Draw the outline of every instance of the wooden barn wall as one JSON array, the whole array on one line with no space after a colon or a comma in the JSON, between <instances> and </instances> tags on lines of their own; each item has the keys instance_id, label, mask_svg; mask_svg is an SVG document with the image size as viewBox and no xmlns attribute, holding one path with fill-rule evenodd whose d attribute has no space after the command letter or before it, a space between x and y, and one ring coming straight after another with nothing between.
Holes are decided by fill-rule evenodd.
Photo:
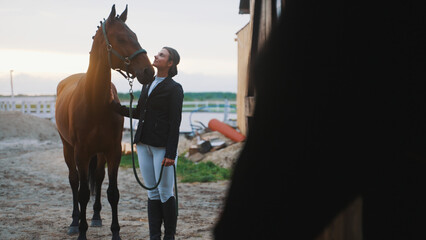
<instances>
[{"instance_id":1,"label":"wooden barn wall","mask_svg":"<svg viewBox=\"0 0 426 240\"><path fill-rule=\"evenodd\" d=\"M249 23L237 33L238 51L238 79L237 102L237 123L238 127L243 134L247 136L247 124L245 104L246 99L248 91L248 67L250 55L251 37L251 24Z\"/></svg>"}]
</instances>

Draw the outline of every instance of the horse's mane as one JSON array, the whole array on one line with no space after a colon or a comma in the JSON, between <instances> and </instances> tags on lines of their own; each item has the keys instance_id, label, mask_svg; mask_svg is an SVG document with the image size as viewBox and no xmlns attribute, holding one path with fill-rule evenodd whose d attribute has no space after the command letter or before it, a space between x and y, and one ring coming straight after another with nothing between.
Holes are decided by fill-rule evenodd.
<instances>
[{"instance_id":1,"label":"horse's mane","mask_svg":"<svg viewBox=\"0 0 426 240\"><path fill-rule=\"evenodd\" d=\"M120 15L116 14L118 15L113 19L116 20L124 24L125 28L126 27L129 31L130 29L125 22L120 19ZM98 31L102 26L102 24L105 20L106 21L104 17L103 20L104 21L100 21L100 25L96 27L98 28L97 29L94 36L92 36L92 38L93 40L96 35Z\"/></svg>"}]
</instances>

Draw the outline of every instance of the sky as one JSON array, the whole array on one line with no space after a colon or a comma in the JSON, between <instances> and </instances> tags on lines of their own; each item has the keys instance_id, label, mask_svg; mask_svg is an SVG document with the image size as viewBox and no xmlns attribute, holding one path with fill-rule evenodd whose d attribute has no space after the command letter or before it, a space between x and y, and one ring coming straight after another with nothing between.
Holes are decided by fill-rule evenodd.
<instances>
[{"instance_id":1,"label":"sky","mask_svg":"<svg viewBox=\"0 0 426 240\"><path fill-rule=\"evenodd\" d=\"M164 46L174 47L182 58L178 66L179 74L173 78L182 84L185 92L221 91L237 92L237 51L236 32L248 23L250 15L239 15L239 0L129 0L125 1L95 0L13 0L0 0L0 71L0 95L11 95L11 69L14 94L38 95L43 94L55 94L57 84L69 75L87 71L92 40L100 21L107 17L115 3L117 14L121 14L128 3L128 15L126 23L136 34L142 47L147 50L149 59L153 61L155 55ZM112 81L120 92L128 92L129 88L127 80L113 70ZM139 90L142 86L135 80L134 90Z\"/></svg>"}]
</instances>

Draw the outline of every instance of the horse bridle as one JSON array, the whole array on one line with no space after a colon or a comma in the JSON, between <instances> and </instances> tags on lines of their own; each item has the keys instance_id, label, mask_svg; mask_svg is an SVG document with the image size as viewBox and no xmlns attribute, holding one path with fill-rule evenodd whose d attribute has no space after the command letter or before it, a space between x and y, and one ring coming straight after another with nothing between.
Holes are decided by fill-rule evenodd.
<instances>
[{"instance_id":1,"label":"horse bridle","mask_svg":"<svg viewBox=\"0 0 426 240\"><path fill-rule=\"evenodd\" d=\"M118 72L128 79L134 79L135 77L136 76L130 74L128 70L130 63L131 65L131 60L141 53L147 53L147 51L146 50L142 48L134 52L131 56L127 57L124 57L115 50L113 48L108 39L106 32L105 21L103 21L102 24L102 29L104 37L106 42L108 55L108 60L110 68ZM123 70L119 68L115 69L112 67L111 56L111 52L123 61L126 67L125 72L126 70L126 75L121 71Z\"/></svg>"}]
</instances>

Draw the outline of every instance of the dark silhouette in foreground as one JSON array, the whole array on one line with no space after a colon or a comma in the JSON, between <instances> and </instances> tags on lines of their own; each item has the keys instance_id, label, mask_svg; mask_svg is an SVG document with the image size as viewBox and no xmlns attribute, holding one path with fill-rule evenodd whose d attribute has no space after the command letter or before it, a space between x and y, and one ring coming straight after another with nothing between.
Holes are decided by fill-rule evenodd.
<instances>
[{"instance_id":1,"label":"dark silhouette in foreground","mask_svg":"<svg viewBox=\"0 0 426 240\"><path fill-rule=\"evenodd\" d=\"M256 104L253 122L249 129L247 141L235 168L225 207L214 231L215 239L315 239L339 213L358 197L362 197L362 229L363 239L426 239L426 198L424 193L426 180L426 116L426 54L425 49L426 41L425 10L420 1L401 2L389 1L385 4L357 2L325 1L286 1L285 10L265 46L250 67L256 90Z\"/></svg>"}]
</instances>

